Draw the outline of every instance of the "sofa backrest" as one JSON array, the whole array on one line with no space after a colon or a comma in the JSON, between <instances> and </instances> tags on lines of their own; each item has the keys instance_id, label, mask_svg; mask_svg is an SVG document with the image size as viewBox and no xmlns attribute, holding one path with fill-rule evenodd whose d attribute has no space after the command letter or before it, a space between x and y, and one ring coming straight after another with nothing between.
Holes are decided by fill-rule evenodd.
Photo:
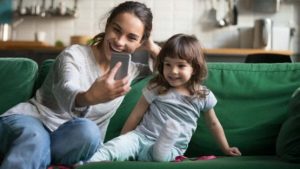
<instances>
[{"instance_id":1,"label":"sofa backrest","mask_svg":"<svg viewBox=\"0 0 300 169\"><path fill-rule=\"evenodd\" d=\"M32 95L34 89L35 81L37 77L38 71L38 67L37 63L30 59L22 58L0 58L0 75L1 79L0 86L0 114L4 113L7 110L11 107L21 102L27 101Z\"/></svg>"},{"instance_id":2,"label":"sofa backrest","mask_svg":"<svg viewBox=\"0 0 300 169\"><path fill-rule=\"evenodd\" d=\"M215 110L224 129L230 145L239 147L244 155L275 155L276 139L279 133L280 128L287 116L287 110L289 101L294 90L300 86L300 63L259 64L231 63L214 63L209 65L209 75L205 83L214 93L218 100ZM222 154L204 123L204 119L200 118L198 128L194 135L190 144L190 148L188 152L191 156L202 154Z\"/></svg>"},{"instance_id":3,"label":"sofa backrest","mask_svg":"<svg viewBox=\"0 0 300 169\"><path fill-rule=\"evenodd\" d=\"M226 134L230 145L239 147L244 155L274 155L276 138L280 128L287 115L286 111L288 103L293 91L300 86L300 64L292 63L268 64L223 63L208 63L209 75L204 84L214 92L218 100L215 110L221 122ZM141 94L141 90L150 78L148 78L133 85L130 93L126 95L125 100L117 111L115 116L111 120L106 135L106 141L119 135L121 129L125 121ZM200 118L197 129L191 141L186 155L192 157L211 154L219 155L223 155L210 132L206 126L203 118Z\"/></svg>"},{"instance_id":4,"label":"sofa backrest","mask_svg":"<svg viewBox=\"0 0 300 169\"><path fill-rule=\"evenodd\" d=\"M36 90L41 86L45 79L48 73L54 64L54 61L56 60L52 59L46 59L48 60L44 60L42 63L42 64L39 65L38 77L35 83L35 90Z\"/></svg>"},{"instance_id":5,"label":"sofa backrest","mask_svg":"<svg viewBox=\"0 0 300 169\"><path fill-rule=\"evenodd\" d=\"M218 117L222 124L228 139L230 145L239 147L244 155L275 155L275 142L281 126L287 116L287 107L291 96L294 90L300 86L300 63L260 64L229 63L208 63L209 75L204 84L215 93L219 103L214 107ZM11 107L20 102L28 100L32 95L35 89L41 85L50 68L53 64L53 60L45 61L41 66L38 72L38 65L33 61L29 59L19 58L0 58L0 76L2 81L0 84L0 113L4 112ZM118 109L115 116L111 120L106 134L105 141L113 138L119 135L121 129L127 118L140 96L142 88L146 85L150 77L133 82L131 91L126 95L124 101ZM186 155L191 156L207 155L209 154L222 155L222 154L211 134L205 125L203 118L200 118L197 129L191 141Z\"/></svg>"}]
</instances>

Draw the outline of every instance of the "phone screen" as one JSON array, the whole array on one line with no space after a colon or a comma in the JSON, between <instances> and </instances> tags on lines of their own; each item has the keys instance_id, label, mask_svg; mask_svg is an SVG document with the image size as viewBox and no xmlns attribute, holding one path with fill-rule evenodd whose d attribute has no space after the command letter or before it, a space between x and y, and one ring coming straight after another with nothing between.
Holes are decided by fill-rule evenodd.
<instances>
[{"instance_id":1,"label":"phone screen","mask_svg":"<svg viewBox=\"0 0 300 169\"><path fill-rule=\"evenodd\" d=\"M119 80L125 77L126 76L127 76L129 68L129 64L131 60L131 54L127 53L117 53L113 52L112 55L110 65L111 70L118 62L121 62L122 64L118 71L117 72L114 79L117 80Z\"/></svg>"}]
</instances>

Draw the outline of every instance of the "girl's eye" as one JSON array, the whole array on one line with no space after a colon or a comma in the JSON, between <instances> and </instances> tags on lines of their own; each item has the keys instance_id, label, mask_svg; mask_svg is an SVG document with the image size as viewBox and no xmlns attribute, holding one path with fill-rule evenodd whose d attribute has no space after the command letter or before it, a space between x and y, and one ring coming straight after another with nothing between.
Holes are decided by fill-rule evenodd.
<instances>
[{"instance_id":1,"label":"girl's eye","mask_svg":"<svg viewBox=\"0 0 300 169\"><path fill-rule=\"evenodd\" d=\"M179 68L183 68L187 66L183 64L182 65L178 65Z\"/></svg>"},{"instance_id":2,"label":"girl's eye","mask_svg":"<svg viewBox=\"0 0 300 169\"><path fill-rule=\"evenodd\" d=\"M168 66L169 68L170 64L168 63L164 63L164 66Z\"/></svg>"}]
</instances>

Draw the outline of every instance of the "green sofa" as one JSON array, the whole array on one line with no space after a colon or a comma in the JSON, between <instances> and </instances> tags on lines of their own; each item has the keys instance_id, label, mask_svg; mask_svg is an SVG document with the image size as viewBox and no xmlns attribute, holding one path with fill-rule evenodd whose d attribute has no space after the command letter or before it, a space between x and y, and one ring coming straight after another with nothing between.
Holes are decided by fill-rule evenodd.
<instances>
[{"instance_id":1,"label":"green sofa","mask_svg":"<svg viewBox=\"0 0 300 169\"><path fill-rule=\"evenodd\" d=\"M300 138L300 129L299 125L290 125L290 121L299 123L300 106L300 97L296 97L299 101L293 101L294 108L290 108L291 97L294 92L300 85L300 63L258 64L234 63L208 63L209 75L205 83L214 93L219 101L215 108L217 114L222 124L228 139L230 145L239 147L242 153L241 157L232 157L224 156L218 147L209 131L206 127L201 117L198 123L198 127L193 137L185 156L191 157L181 162L138 162L134 161L116 162L101 162L86 164L78 167L78 169L132 169L136 168L143 169L222 169L300 169L300 150L299 146ZM54 60L47 60L39 67L33 60L22 58L0 58L0 76L1 80L0 87L0 114L20 102L28 100L33 95L35 90L42 84L43 80L52 64ZM111 119L105 139L106 141L119 135L121 128L136 102L141 94L141 90L147 83L150 77L144 79L136 80L132 85L132 90L126 96L115 116ZM207 155L214 155L218 158L210 160L196 160L192 157L206 156ZM294 119L290 120L291 110L294 117L298 115L298 121ZM294 132L289 133L289 126L293 126ZM292 150L292 153L285 150ZM287 120L289 124L285 124ZM294 158L289 160L291 156Z\"/></svg>"}]
</instances>

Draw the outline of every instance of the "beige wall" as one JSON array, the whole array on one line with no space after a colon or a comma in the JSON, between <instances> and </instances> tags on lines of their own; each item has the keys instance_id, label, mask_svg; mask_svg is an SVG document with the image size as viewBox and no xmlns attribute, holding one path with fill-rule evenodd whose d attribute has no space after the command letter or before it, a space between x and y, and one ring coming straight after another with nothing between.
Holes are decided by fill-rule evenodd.
<instances>
[{"instance_id":1,"label":"beige wall","mask_svg":"<svg viewBox=\"0 0 300 169\"><path fill-rule=\"evenodd\" d=\"M202 42L205 47L210 48L229 47L240 48L240 29L253 27L255 19L266 17L271 18L275 27L296 27L296 33L292 40L291 44L289 48L299 53L300 49L299 41L300 9L300 0L282 0L279 11L275 13L258 13L253 11L253 0L238 0L239 17L238 18L238 25L220 28L215 26L215 20L209 15L212 7L211 0L139 0L145 3L151 8L154 15L154 21L153 38L157 41L161 41L165 40L172 35L176 33L182 33L195 34ZM28 17L24 17L24 21L15 28L14 35L14 40L33 40L35 31L45 31L47 34L47 42L53 45L56 40L62 40L67 46L70 42L70 36L75 35L87 35L92 36L102 30L104 25L105 19L100 19L115 5L125 0L78 0L79 17L75 18L50 18ZM226 12L226 0L214 0L221 18ZM23 0L25 6L40 4L43 0ZM63 0L66 6L73 7L73 0ZM19 0L13 0L15 9ZM50 4L50 0L46 0L48 7ZM57 5L61 0L56 0ZM243 40L250 38L246 36Z\"/></svg>"}]
</instances>

